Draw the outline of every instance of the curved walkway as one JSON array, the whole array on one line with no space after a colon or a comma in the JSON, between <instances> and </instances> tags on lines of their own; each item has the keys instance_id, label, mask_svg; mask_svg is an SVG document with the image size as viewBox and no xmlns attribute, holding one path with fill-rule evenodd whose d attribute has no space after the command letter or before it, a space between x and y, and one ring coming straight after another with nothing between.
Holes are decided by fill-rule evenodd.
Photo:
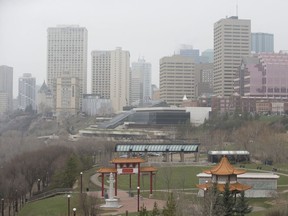
<instances>
[{"instance_id":1,"label":"curved walkway","mask_svg":"<svg viewBox=\"0 0 288 216\"><path fill-rule=\"evenodd\" d=\"M113 215L124 214L127 210L129 213L133 212L137 212L137 196L131 197L129 197L129 195L127 191L121 190L118 189L118 194L119 204L123 206L122 207L112 210L116 210L113 212L100 214L103 215ZM141 197L140 200L139 205L140 207L144 205L148 211L152 210L155 202L157 203L159 209L162 209L166 203L166 201ZM98 173L90 177L90 181L94 184L101 187L101 183L98 177L101 175ZM101 191L97 192L90 192L91 195L94 195L98 197L101 197ZM105 185L105 189L109 187Z\"/></svg>"}]
</instances>

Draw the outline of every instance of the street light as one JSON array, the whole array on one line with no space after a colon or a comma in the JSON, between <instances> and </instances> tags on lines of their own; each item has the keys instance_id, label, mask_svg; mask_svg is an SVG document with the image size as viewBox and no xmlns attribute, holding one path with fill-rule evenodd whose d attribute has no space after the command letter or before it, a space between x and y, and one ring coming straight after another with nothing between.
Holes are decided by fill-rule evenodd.
<instances>
[{"instance_id":1,"label":"street light","mask_svg":"<svg viewBox=\"0 0 288 216\"><path fill-rule=\"evenodd\" d=\"M80 192L82 195L82 180L83 172L80 172Z\"/></svg>"},{"instance_id":2,"label":"street light","mask_svg":"<svg viewBox=\"0 0 288 216\"><path fill-rule=\"evenodd\" d=\"M70 216L70 199L71 195L67 195L68 201L68 216Z\"/></svg>"},{"instance_id":3,"label":"street light","mask_svg":"<svg viewBox=\"0 0 288 216\"><path fill-rule=\"evenodd\" d=\"M38 192L40 192L40 179L38 179L37 184L38 188Z\"/></svg>"},{"instance_id":4,"label":"street light","mask_svg":"<svg viewBox=\"0 0 288 216\"><path fill-rule=\"evenodd\" d=\"M1 202L1 208L2 216L4 216L4 199L2 197Z\"/></svg>"},{"instance_id":5,"label":"street light","mask_svg":"<svg viewBox=\"0 0 288 216\"><path fill-rule=\"evenodd\" d=\"M137 186L137 210L139 213L139 204L140 192L140 188L141 187Z\"/></svg>"},{"instance_id":6,"label":"street light","mask_svg":"<svg viewBox=\"0 0 288 216\"><path fill-rule=\"evenodd\" d=\"M76 216L76 208L73 208L73 216Z\"/></svg>"}]
</instances>

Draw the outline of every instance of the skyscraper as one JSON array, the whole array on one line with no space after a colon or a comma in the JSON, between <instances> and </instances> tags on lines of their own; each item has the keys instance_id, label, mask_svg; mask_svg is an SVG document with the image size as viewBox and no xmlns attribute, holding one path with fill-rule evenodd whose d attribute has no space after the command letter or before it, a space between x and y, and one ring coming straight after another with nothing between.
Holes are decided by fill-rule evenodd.
<instances>
[{"instance_id":1,"label":"skyscraper","mask_svg":"<svg viewBox=\"0 0 288 216\"><path fill-rule=\"evenodd\" d=\"M36 110L36 104L35 97L36 93L35 89L36 83L36 79L29 73L25 73L22 75L24 76L19 78L18 98L18 107L23 110L24 110L29 106L31 105L32 110Z\"/></svg>"},{"instance_id":2,"label":"skyscraper","mask_svg":"<svg viewBox=\"0 0 288 216\"><path fill-rule=\"evenodd\" d=\"M92 94L97 94L104 98L111 99L114 112L118 112L122 111L123 106L130 105L130 53L121 49L120 46L114 50L110 51L92 51Z\"/></svg>"},{"instance_id":3,"label":"skyscraper","mask_svg":"<svg viewBox=\"0 0 288 216\"><path fill-rule=\"evenodd\" d=\"M110 82L111 52L109 51L92 51L91 55L92 57L92 69L91 67L92 75L92 81L91 85L92 89L92 94L94 94L98 95L102 98L110 99Z\"/></svg>"},{"instance_id":4,"label":"skyscraper","mask_svg":"<svg viewBox=\"0 0 288 216\"><path fill-rule=\"evenodd\" d=\"M87 90L87 29L84 27L75 26L60 26L48 28L48 35L47 68L47 83L49 88L52 89L55 84L57 77L61 77L63 73L69 73L71 77L77 78L79 79L80 93L80 105L81 103L82 94L85 94Z\"/></svg>"},{"instance_id":5,"label":"skyscraper","mask_svg":"<svg viewBox=\"0 0 288 216\"><path fill-rule=\"evenodd\" d=\"M251 34L251 21L249 20L239 19L235 16L228 18L220 20L214 24L214 93L221 96L229 96L233 94L234 90L234 79L239 66L241 61L241 56L246 56L250 54Z\"/></svg>"},{"instance_id":6,"label":"skyscraper","mask_svg":"<svg viewBox=\"0 0 288 216\"><path fill-rule=\"evenodd\" d=\"M3 65L1 66L0 67L0 92L2 95L3 103L4 101L7 103L4 109L2 110L5 111L12 110L13 106L13 68L8 66ZM4 104L2 104L3 106L1 107L4 107ZM4 96L5 94L6 96ZM5 99L3 98L5 97Z\"/></svg>"},{"instance_id":7,"label":"skyscraper","mask_svg":"<svg viewBox=\"0 0 288 216\"><path fill-rule=\"evenodd\" d=\"M252 33L251 36L251 52L259 53L260 52L274 52L274 36L273 34L265 33Z\"/></svg>"},{"instance_id":8,"label":"skyscraper","mask_svg":"<svg viewBox=\"0 0 288 216\"><path fill-rule=\"evenodd\" d=\"M131 102L133 102L140 99L145 101L150 99L152 95L151 94L151 83L152 85L151 76L151 63L145 62L145 59L138 59L138 62L133 62L132 64L131 79ZM136 93L140 94L138 95L138 97Z\"/></svg>"},{"instance_id":9,"label":"skyscraper","mask_svg":"<svg viewBox=\"0 0 288 216\"><path fill-rule=\"evenodd\" d=\"M179 106L182 102L182 100L185 95L189 99L195 99L195 68L194 61L193 57L182 56L178 55L175 55L170 57L164 57L160 59L160 99L166 101L170 105L174 105Z\"/></svg>"}]
</instances>

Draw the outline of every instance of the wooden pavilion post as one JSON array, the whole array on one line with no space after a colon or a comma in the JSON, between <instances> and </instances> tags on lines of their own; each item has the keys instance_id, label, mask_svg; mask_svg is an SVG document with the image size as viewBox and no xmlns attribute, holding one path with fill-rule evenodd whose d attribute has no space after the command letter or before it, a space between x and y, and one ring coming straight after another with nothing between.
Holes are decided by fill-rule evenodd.
<instances>
[{"instance_id":1,"label":"wooden pavilion post","mask_svg":"<svg viewBox=\"0 0 288 216\"><path fill-rule=\"evenodd\" d=\"M153 173L151 170L150 175L150 195L152 195L153 187L152 189L153 185L152 187L153 183L152 181L153 179Z\"/></svg>"},{"instance_id":2,"label":"wooden pavilion post","mask_svg":"<svg viewBox=\"0 0 288 216\"><path fill-rule=\"evenodd\" d=\"M117 196L117 184L118 186L117 177L117 163L115 163L115 170L116 168L115 177L115 196Z\"/></svg>"},{"instance_id":3,"label":"wooden pavilion post","mask_svg":"<svg viewBox=\"0 0 288 216\"><path fill-rule=\"evenodd\" d=\"M101 173L101 189L102 193L101 194L103 198L104 196L104 173Z\"/></svg>"},{"instance_id":4,"label":"wooden pavilion post","mask_svg":"<svg viewBox=\"0 0 288 216\"><path fill-rule=\"evenodd\" d=\"M140 187L140 163L138 163L138 181L137 186Z\"/></svg>"}]
</instances>

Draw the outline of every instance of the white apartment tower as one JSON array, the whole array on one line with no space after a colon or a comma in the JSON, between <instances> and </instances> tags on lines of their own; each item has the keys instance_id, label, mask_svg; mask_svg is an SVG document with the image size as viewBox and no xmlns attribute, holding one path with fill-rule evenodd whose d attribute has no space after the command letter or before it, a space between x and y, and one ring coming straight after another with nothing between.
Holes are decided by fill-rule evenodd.
<instances>
[{"instance_id":1,"label":"white apartment tower","mask_svg":"<svg viewBox=\"0 0 288 216\"><path fill-rule=\"evenodd\" d=\"M169 57L164 57L160 59L160 99L166 101L170 105L174 105L179 106L182 102L183 96L184 98L185 94L188 99L195 99L195 66L193 57L176 55Z\"/></svg>"},{"instance_id":2,"label":"white apartment tower","mask_svg":"<svg viewBox=\"0 0 288 216\"><path fill-rule=\"evenodd\" d=\"M13 68L8 66L2 65L0 67L0 92L2 96L2 100L0 102L1 103L0 106L3 107L2 111L8 111L13 109Z\"/></svg>"},{"instance_id":3,"label":"white apartment tower","mask_svg":"<svg viewBox=\"0 0 288 216\"><path fill-rule=\"evenodd\" d=\"M123 110L123 106L126 106L130 104L130 53L121 49L122 48L116 48L115 50L109 51L92 51L92 94L97 94L101 97L108 99L111 99L114 112L119 112Z\"/></svg>"},{"instance_id":4,"label":"white apartment tower","mask_svg":"<svg viewBox=\"0 0 288 216\"><path fill-rule=\"evenodd\" d=\"M18 100L18 107L23 110L24 110L29 106L31 105L33 110L36 110L36 100L35 102L36 94L36 88L35 90L36 84L36 78L32 77L33 76L29 73L24 73L22 78L21 76L19 79Z\"/></svg>"},{"instance_id":5,"label":"white apartment tower","mask_svg":"<svg viewBox=\"0 0 288 216\"><path fill-rule=\"evenodd\" d=\"M60 26L48 28L48 35L47 42L48 40L47 63L47 83L49 88L52 89L55 84L57 77L61 77L63 73L68 73L71 77L79 79L80 93L79 97L80 99L79 101L81 105L81 99L83 94L87 93L87 41L88 43L87 34L87 30L85 27L73 26Z\"/></svg>"},{"instance_id":6,"label":"white apartment tower","mask_svg":"<svg viewBox=\"0 0 288 216\"><path fill-rule=\"evenodd\" d=\"M152 95L152 91L151 87L152 83L151 79L151 63L146 62L145 59L141 58L143 59L138 59L138 62L134 62L132 63L131 82L131 103L140 99L141 100L146 101L150 99ZM138 96L134 93L138 93L139 91L139 96Z\"/></svg>"},{"instance_id":7,"label":"white apartment tower","mask_svg":"<svg viewBox=\"0 0 288 216\"><path fill-rule=\"evenodd\" d=\"M231 96L234 91L234 79L237 71L241 62L241 57L250 55L251 33L251 20L238 19L238 17L232 16L232 17L219 20L219 21L214 24L214 93L221 96Z\"/></svg>"}]
</instances>

